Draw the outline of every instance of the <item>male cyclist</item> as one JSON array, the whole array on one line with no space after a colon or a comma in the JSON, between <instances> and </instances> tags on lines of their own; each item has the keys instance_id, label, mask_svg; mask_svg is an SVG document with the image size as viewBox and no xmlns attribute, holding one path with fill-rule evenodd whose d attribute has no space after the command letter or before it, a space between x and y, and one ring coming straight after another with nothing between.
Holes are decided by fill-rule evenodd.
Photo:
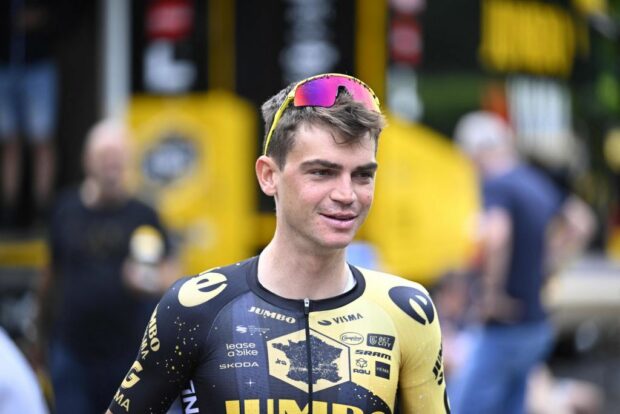
<instances>
[{"instance_id":1,"label":"male cyclist","mask_svg":"<svg viewBox=\"0 0 620 414\"><path fill-rule=\"evenodd\" d=\"M367 215L373 199L378 137L385 123L376 97L370 88L357 79L341 74L324 74L288 86L266 102L262 108L267 131L262 154L255 163L256 173L262 191L275 199L277 226L272 240L258 256L230 266L213 269L175 283L153 312L137 357L113 399L110 414L164 412L178 395L186 413L315 413L440 413L449 412L443 375L440 329L436 312L427 292L418 284L390 275L350 266L345 262L345 251Z\"/></svg>"}]
</instances>

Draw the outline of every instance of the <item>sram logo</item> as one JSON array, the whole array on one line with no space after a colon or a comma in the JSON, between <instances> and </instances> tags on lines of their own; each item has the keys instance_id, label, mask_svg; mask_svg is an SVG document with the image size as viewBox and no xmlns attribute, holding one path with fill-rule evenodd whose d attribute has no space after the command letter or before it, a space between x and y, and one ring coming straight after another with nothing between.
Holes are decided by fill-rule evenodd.
<instances>
[{"instance_id":1,"label":"sram logo","mask_svg":"<svg viewBox=\"0 0 620 414\"><path fill-rule=\"evenodd\" d=\"M355 352L356 355L361 355L373 357L380 358L388 360L391 360L391 355L389 354L375 351L363 350L358 349Z\"/></svg>"}]
</instances>

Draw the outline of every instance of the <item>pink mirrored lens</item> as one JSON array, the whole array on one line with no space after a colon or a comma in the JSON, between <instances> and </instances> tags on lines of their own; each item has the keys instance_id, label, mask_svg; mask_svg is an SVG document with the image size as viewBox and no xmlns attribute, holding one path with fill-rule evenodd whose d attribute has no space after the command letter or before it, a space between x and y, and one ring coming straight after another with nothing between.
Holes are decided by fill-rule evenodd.
<instances>
[{"instance_id":1,"label":"pink mirrored lens","mask_svg":"<svg viewBox=\"0 0 620 414\"><path fill-rule=\"evenodd\" d=\"M362 103L367 109L375 111L380 111L374 99L372 92L364 85L350 78L337 76L327 76L313 79L298 86L295 94L294 101L294 106L308 106L331 107L335 102L340 87L344 87L349 93L355 101Z\"/></svg>"}]
</instances>

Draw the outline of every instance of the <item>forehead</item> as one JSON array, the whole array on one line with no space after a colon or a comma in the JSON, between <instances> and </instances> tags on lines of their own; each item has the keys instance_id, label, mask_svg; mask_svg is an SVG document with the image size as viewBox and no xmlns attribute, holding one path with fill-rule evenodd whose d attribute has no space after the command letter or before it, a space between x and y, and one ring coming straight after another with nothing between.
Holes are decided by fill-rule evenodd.
<instances>
[{"instance_id":1,"label":"forehead","mask_svg":"<svg viewBox=\"0 0 620 414\"><path fill-rule=\"evenodd\" d=\"M116 156L125 156L128 152L130 148L127 140L124 135L112 133L106 133L102 132L91 137L91 138L87 143L86 152L89 157L97 157L106 154L113 154Z\"/></svg>"},{"instance_id":2,"label":"forehead","mask_svg":"<svg viewBox=\"0 0 620 414\"><path fill-rule=\"evenodd\" d=\"M310 159L321 159L344 165L350 165L354 166L367 164L372 162L376 162L375 151L376 153L376 141L372 139L369 133L358 139L348 142L341 136L328 127L314 124L301 124L296 132L293 146L287 157L287 164L291 163L293 164L303 162Z\"/></svg>"}]
</instances>

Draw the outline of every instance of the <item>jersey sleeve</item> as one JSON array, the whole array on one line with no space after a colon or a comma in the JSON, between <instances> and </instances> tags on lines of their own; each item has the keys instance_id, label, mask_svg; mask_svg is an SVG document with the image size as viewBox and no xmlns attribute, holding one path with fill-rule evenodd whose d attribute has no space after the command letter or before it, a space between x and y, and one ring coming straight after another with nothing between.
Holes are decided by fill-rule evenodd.
<instances>
[{"instance_id":1,"label":"jersey sleeve","mask_svg":"<svg viewBox=\"0 0 620 414\"><path fill-rule=\"evenodd\" d=\"M109 408L113 414L131 413L165 413L189 379L201 355L202 345L198 339L206 336L201 333L203 328L194 314L179 303L179 291L186 282L191 279L184 278L176 282L165 294L154 310L147 326L136 358L115 394Z\"/></svg>"},{"instance_id":2,"label":"jersey sleeve","mask_svg":"<svg viewBox=\"0 0 620 414\"><path fill-rule=\"evenodd\" d=\"M444 375L442 349L441 332L437 312L427 291L420 285L411 283L406 285L391 288L389 294L392 301L399 309L395 313L394 318L400 339L401 355L401 363L399 379L399 396L400 412L411 414L417 413L430 414L448 414L450 410Z\"/></svg>"}]
</instances>

